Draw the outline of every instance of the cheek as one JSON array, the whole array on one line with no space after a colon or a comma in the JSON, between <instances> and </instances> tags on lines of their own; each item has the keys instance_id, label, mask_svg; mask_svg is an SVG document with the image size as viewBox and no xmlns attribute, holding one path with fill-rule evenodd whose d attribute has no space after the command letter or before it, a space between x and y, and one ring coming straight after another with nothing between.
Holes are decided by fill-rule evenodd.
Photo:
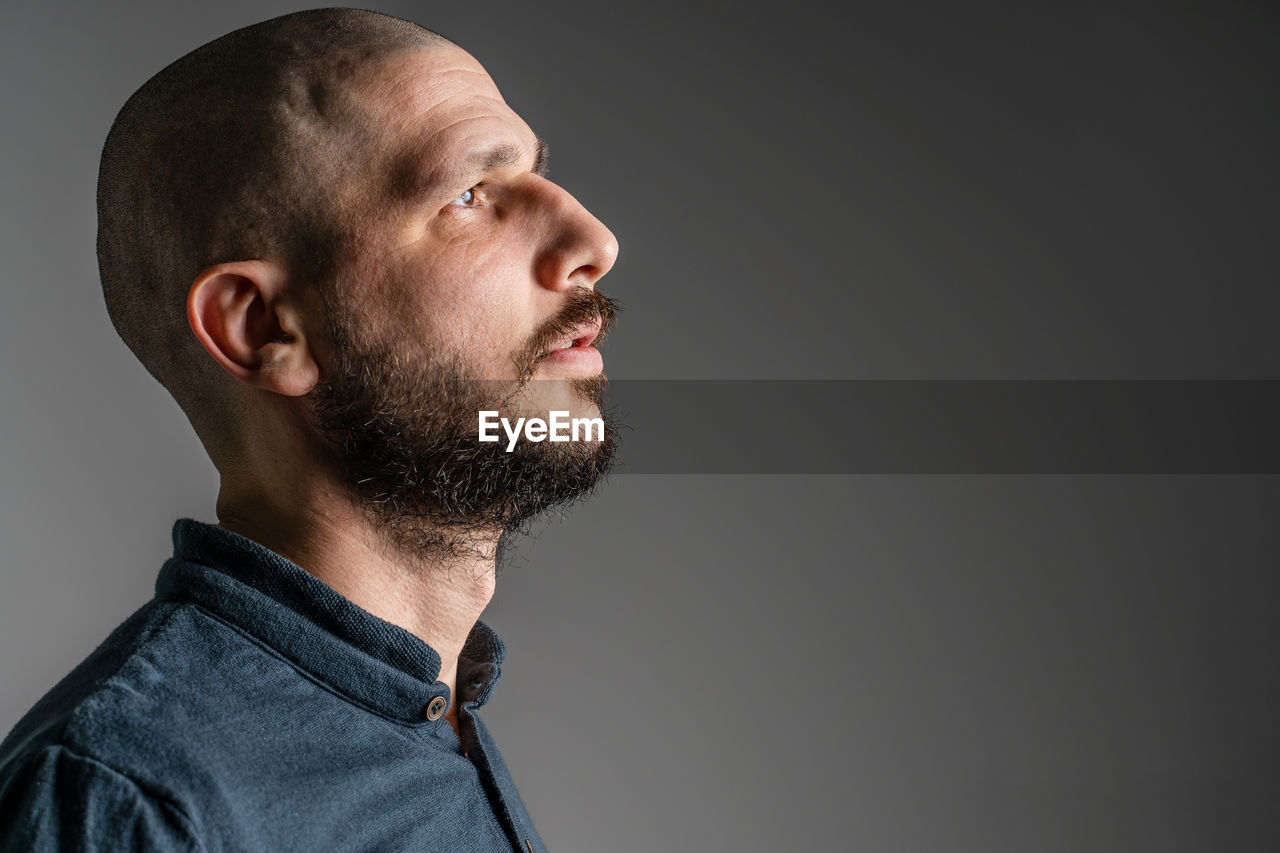
<instances>
[{"instance_id":1,"label":"cheek","mask_svg":"<svg viewBox=\"0 0 1280 853\"><path fill-rule=\"evenodd\" d=\"M495 349L505 357L516 344L530 306L530 284L528 272L516 260L473 244L443 253L433 267L425 288L427 292L425 309L433 315L436 323L446 324L451 338L477 348Z\"/></svg>"},{"instance_id":2,"label":"cheek","mask_svg":"<svg viewBox=\"0 0 1280 853\"><path fill-rule=\"evenodd\" d=\"M524 342L538 321L532 316L534 288L526 262L479 240L467 242L457 241L431 254L400 255L390 276L394 283L386 288L389 320L418 338L430 349L448 355L457 354L489 378L504 378L511 372L511 353Z\"/></svg>"}]
</instances>

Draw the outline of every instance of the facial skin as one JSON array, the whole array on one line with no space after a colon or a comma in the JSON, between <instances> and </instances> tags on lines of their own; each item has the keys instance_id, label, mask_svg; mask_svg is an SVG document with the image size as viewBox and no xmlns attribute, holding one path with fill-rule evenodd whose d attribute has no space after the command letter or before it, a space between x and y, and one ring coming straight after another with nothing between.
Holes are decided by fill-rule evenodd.
<instances>
[{"instance_id":1,"label":"facial skin","mask_svg":"<svg viewBox=\"0 0 1280 853\"><path fill-rule=\"evenodd\" d=\"M360 127L380 129L362 148L372 155L345 185L339 208L350 212L353 228L326 299L328 371L313 393L317 427L336 456L343 478L398 547L419 554L473 550L498 530L513 533L536 515L587 493L608 468L617 433L609 423L605 441L585 444L523 443L515 453L477 440L477 411L492 408L511 416L545 416L553 409L591 418L601 414L602 360L596 348L613 322L615 306L592 288L617 257L613 235L563 190L543 177L545 149L526 124L507 106L484 70L465 52L451 46L418 53L377 69L350 91ZM570 340L589 345L557 349Z\"/></svg>"},{"instance_id":2,"label":"facial skin","mask_svg":"<svg viewBox=\"0 0 1280 853\"><path fill-rule=\"evenodd\" d=\"M407 351L433 358L459 356L479 379L516 381L522 369L514 357L523 344L562 309L574 287L590 289L613 265L618 249L614 235L563 189L540 175L542 144L525 122L508 107L484 69L459 47L443 46L391 61L361 80L351 91L369 128L377 128L368 164L348 181L339 204L356 218L348 255L341 259L337 296L344 305L359 306L359 331L400 340ZM539 362L532 378L543 380L584 379L600 373L602 362L585 352L577 358ZM554 401L581 410L580 399L537 399L542 412ZM556 383L538 384L537 394L565 392L565 382Z\"/></svg>"}]
</instances>

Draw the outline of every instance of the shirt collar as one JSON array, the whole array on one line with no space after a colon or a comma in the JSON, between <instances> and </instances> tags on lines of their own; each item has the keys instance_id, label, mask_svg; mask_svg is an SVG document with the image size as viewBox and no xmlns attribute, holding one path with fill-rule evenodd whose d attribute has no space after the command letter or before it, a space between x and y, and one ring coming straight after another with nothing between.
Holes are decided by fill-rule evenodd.
<instances>
[{"instance_id":1,"label":"shirt collar","mask_svg":"<svg viewBox=\"0 0 1280 853\"><path fill-rule=\"evenodd\" d=\"M158 598L193 603L271 648L314 677L371 711L405 722L425 724L424 709L436 695L450 699L448 687L436 681L441 667L440 654L415 635L367 612L291 561L255 542L223 528L190 519L179 519L173 526L174 557L165 563L155 584ZM498 635L479 620L470 633L459 659L457 685L460 699L473 709L485 704L498 680L505 649Z\"/></svg>"}]
</instances>

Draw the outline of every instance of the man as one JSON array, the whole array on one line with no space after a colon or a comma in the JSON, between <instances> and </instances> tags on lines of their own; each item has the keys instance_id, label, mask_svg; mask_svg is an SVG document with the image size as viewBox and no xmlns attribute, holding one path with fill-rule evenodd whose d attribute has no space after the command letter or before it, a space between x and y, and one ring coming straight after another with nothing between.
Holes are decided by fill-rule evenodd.
<instances>
[{"instance_id":1,"label":"man","mask_svg":"<svg viewBox=\"0 0 1280 853\"><path fill-rule=\"evenodd\" d=\"M174 527L175 555L161 570L156 596L31 710L0 747L0 850L543 850L494 742L476 714L496 684L503 644L478 618L492 596L501 546L534 515L587 494L609 466L616 433L601 413L602 363L596 347L614 320L614 305L593 288L616 260L617 242L574 198L544 177L546 149L469 54L429 30L372 12L332 9L286 15L224 36L177 61L144 85L121 110L104 147L99 180L99 261L107 307L122 338L183 408L219 471L218 526L182 519ZM603 427L571 441L481 441L477 418L492 411L511 421L559 412Z\"/></svg>"}]
</instances>

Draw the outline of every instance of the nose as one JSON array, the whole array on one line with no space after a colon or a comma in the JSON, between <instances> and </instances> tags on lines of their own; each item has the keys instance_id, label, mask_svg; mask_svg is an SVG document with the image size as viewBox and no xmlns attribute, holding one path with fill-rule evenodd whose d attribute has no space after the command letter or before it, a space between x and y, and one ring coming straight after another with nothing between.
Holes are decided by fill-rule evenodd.
<instances>
[{"instance_id":1,"label":"nose","mask_svg":"<svg viewBox=\"0 0 1280 853\"><path fill-rule=\"evenodd\" d=\"M616 260L619 249L617 239L610 230L564 189L544 178L534 176L543 223L542 238L535 261L535 276L541 286L555 291L580 286L593 288L596 282L610 270Z\"/></svg>"}]
</instances>

